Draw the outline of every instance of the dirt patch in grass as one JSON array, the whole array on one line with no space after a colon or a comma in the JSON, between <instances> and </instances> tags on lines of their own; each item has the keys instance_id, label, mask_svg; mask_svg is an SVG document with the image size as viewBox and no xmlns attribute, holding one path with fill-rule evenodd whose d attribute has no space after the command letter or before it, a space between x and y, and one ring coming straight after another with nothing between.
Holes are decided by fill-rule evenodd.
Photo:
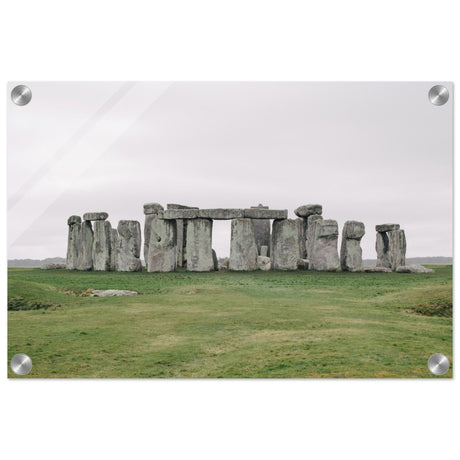
<instances>
[{"instance_id":1,"label":"dirt patch in grass","mask_svg":"<svg viewBox=\"0 0 460 460\"><path fill-rule=\"evenodd\" d=\"M425 302L415 305L407 309L408 313L413 313L425 316L436 317L452 317L453 305L451 299L440 298L436 299L429 299Z\"/></svg>"},{"instance_id":2,"label":"dirt patch in grass","mask_svg":"<svg viewBox=\"0 0 460 460\"><path fill-rule=\"evenodd\" d=\"M42 310L47 310L49 309L54 310L62 306L58 304L36 301L28 301L21 297L12 297L8 299L8 311L19 311Z\"/></svg>"}]
</instances>

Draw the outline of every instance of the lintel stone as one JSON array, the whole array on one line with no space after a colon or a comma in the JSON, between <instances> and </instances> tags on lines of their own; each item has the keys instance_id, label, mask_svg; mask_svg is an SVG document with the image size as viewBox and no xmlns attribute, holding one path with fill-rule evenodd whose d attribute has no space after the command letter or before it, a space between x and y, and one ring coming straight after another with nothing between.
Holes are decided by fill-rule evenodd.
<instances>
[{"instance_id":1,"label":"lintel stone","mask_svg":"<svg viewBox=\"0 0 460 460\"><path fill-rule=\"evenodd\" d=\"M376 225L375 229L376 229L377 232L387 232L400 229L400 225L398 224L387 223L385 224Z\"/></svg>"},{"instance_id":2,"label":"lintel stone","mask_svg":"<svg viewBox=\"0 0 460 460\"><path fill-rule=\"evenodd\" d=\"M258 208L253 208L249 209L244 209L244 218L263 219L277 219L275 220L283 219L287 219L288 214L288 210L278 210Z\"/></svg>"},{"instance_id":3,"label":"lintel stone","mask_svg":"<svg viewBox=\"0 0 460 460\"><path fill-rule=\"evenodd\" d=\"M103 221L107 219L108 217L108 213L104 212L89 212L84 214L83 215L83 220L88 221Z\"/></svg>"}]
</instances>

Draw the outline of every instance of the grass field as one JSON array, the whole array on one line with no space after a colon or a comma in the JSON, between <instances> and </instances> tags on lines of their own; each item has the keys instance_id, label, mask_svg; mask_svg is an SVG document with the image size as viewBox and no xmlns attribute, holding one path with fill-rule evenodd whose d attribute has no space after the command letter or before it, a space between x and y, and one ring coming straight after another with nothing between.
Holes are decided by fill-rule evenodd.
<instances>
[{"instance_id":1,"label":"grass field","mask_svg":"<svg viewBox=\"0 0 460 460\"><path fill-rule=\"evenodd\" d=\"M25 378L48 377L221 377L282 377L361 377L366 378L397 377L435 377L428 371L427 360L432 353L443 353L452 361L452 266L437 266L435 274L280 272L148 273L85 272L9 268L8 355L8 377L17 377L9 367L9 362L16 353L26 353L33 359L33 370ZM89 289L126 289L139 291L139 296L102 298L90 297L84 293ZM443 377L453 377L451 368Z\"/></svg>"}]
</instances>

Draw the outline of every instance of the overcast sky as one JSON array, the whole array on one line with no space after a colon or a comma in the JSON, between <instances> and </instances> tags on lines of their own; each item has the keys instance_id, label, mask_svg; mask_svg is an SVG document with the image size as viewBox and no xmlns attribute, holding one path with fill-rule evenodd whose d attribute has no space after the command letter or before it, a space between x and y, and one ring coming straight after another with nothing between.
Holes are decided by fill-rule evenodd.
<instances>
[{"instance_id":1,"label":"overcast sky","mask_svg":"<svg viewBox=\"0 0 460 460\"><path fill-rule=\"evenodd\" d=\"M175 203L201 207L249 207L261 203L275 209L288 209L291 219L297 206L312 203L323 204L323 218L338 220L340 232L346 219L365 222L366 233L362 240L363 258L375 258L375 225L388 222L399 223L406 232L408 256L452 256L452 85L447 83L451 99L443 106L433 106L428 99L428 91L435 83L121 83L26 83L32 90L32 102L22 107L8 103L8 258L41 258L66 255L67 217L89 211L107 211L113 227L122 219L136 219L143 223L143 204L148 202ZM230 221L215 221L212 243L219 257L228 256L230 243ZM9 83L9 92L17 83Z\"/></svg>"}]
</instances>

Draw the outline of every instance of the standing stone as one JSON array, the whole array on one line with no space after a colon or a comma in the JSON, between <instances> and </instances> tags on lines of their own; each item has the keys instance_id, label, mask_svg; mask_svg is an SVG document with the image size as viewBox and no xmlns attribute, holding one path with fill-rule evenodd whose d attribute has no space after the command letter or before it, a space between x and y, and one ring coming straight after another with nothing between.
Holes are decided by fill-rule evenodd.
<instances>
[{"instance_id":1,"label":"standing stone","mask_svg":"<svg viewBox=\"0 0 460 460\"><path fill-rule=\"evenodd\" d=\"M316 220L314 224L314 229L312 253L309 256L309 266L312 270L323 271L334 271L338 269L340 264L338 253L338 225L336 220Z\"/></svg>"},{"instance_id":2,"label":"standing stone","mask_svg":"<svg viewBox=\"0 0 460 460\"><path fill-rule=\"evenodd\" d=\"M146 269L150 272L170 272L175 270L177 266L176 253L177 237L176 220L165 220L155 215L151 222L149 249L147 260L148 264Z\"/></svg>"},{"instance_id":3,"label":"standing stone","mask_svg":"<svg viewBox=\"0 0 460 460\"><path fill-rule=\"evenodd\" d=\"M360 242L365 233L365 228L364 223L355 221L347 221L344 225L342 233L342 240L340 258L340 262L342 271L349 271L353 272L358 271L362 271L363 266L362 259L362 250L360 244Z\"/></svg>"},{"instance_id":4,"label":"standing stone","mask_svg":"<svg viewBox=\"0 0 460 460\"><path fill-rule=\"evenodd\" d=\"M315 240L314 238L315 230L315 223L318 221L323 219L321 215L314 214L307 217L307 225L305 237L306 237L306 248L307 260L310 261L309 255L313 253L313 248ZM311 270L311 265L309 262L309 267Z\"/></svg>"},{"instance_id":5,"label":"standing stone","mask_svg":"<svg viewBox=\"0 0 460 460\"><path fill-rule=\"evenodd\" d=\"M401 266L405 266L406 242L405 234L404 230L399 229L388 232L389 240L389 250L391 270L395 270Z\"/></svg>"},{"instance_id":6,"label":"standing stone","mask_svg":"<svg viewBox=\"0 0 460 460\"><path fill-rule=\"evenodd\" d=\"M105 220L96 220L94 223L94 233L92 254L93 264L93 269L97 271L108 271L111 267L111 249L112 230L110 222Z\"/></svg>"},{"instance_id":7,"label":"standing stone","mask_svg":"<svg viewBox=\"0 0 460 460\"><path fill-rule=\"evenodd\" d=\"M122 220L118 222L117 231L115 263L117 271L122 271L133 272L142 270L142 265L140 260L141 242L141 227L139 221L129 220Z\"/></svg>"},{"instance_id":8,"label":"standing stone","mask_svg":"<svg viewBox=\"0 0 460 460\"><path fill-rule=\"evenodd\" d=\"M375 246L377 254L377 258L376 267L383 268L390 268L391 266L389 248L389 240L388 236L386 232L377 232L376 237L376 244Z\"/></svg>"},{"instance_id":9,"label":"standing stone","mask_svg":"<svg viewBox=\"0 0 460 460\"><path fill-rule=\"evenodd\" d=\"M256 243L254 225L253 220L248 218L238 218L232 220L231 227L231 243L230 254L229 269L235 271L250 271L258 269L257 263L258 251Z\"/></svg>"},{"instance_id":10,"label":"standing stone","mask_svg":"<svg viewBox=\"0 0 460 460\"><path fill-rule=\"evenodd\" d=\"M188 219L176 219L176 233L177 237L176 252L176 259L177 267L184 267L186 260L186 232ZM167 204L167 210L176 209L182 210L183 209L192 209L196 210L199 208L176 204Z\"/></svg>"},{"instance_id":11,"label":"standing stone","mask_svg":"<svg viewBox=\"0 0 460 460\"><path fill-rule=\"evenodd\" d=\"M212 250L212 254L214 266L214 270L217 271L219 269L219 265L217 255L215 250L213 248Z\"/></svg>"},{"instance_id":12,"label":"standing stone","mask_svg":"<svg viewBox=\"0 0 460 460\"><path fill-rule=\"evenodd\" d=\"M111 235L111 260L110 265L111 270L115 271L116 269L116 255L117 249L118 233L117 229L112 228Z\"/></svg>"},{"instance_id":13,"label":"standing stone","mask_svg":"<svg viewBox=\"0 0 460 460\"><path fill-rule=\"evenodd\" d=\"M308 218L313 215L321 216L322 212L322 205L316 204L308 204L297 207L294 212L297 216L303 220L303 224L301 228L301 238L300 242L301 246L301 255L303 259L308 257L307 245L306 243L308 227Z\"/></svg>"},{"instance_id":14,"label":"standing stone","mask_svg":"<svg viewBox=\"0 0 460 460\"><path fill-rule=\"evenodd\" d=\"M271 265L273 269L284 270L297 270L297 261L302 258L300 252L300 244L299 240L301 233L302 222L300 220L288 219L284 219L282 220L274 220L272 232Z\"/></svg>"},{"instance_id":15,"label":"standing stone","mask_svg":"<svg viewBox=\"0 0 460 460\"><path fill-rule=\"evenodd\" d=\"M268 257L268 247L267 245L263 245L262 247L261 245L260 252L260 256L264 257Z\"/></svg>"},{"instance_id":16,"label":"standing stone","mask_svg":"<svg viewBox=\"0 0 460 460\"><path fill-rule=\"evenodd\" d=\"M67 249L66 268L70 270L78 269L78 261L79 255L81 251L81 220L80 216L71 216L68 220L68 242Z\"/></svg>"},{"instance_id":17,"label":"standing stone","mask_svg":"<svg viewBox=\"0 0 460 460\"><path fill-rule=\"evenodd\" d=\"M160 215L164 210L163 206L158 203L148 203L143 205L145 218L144 227L144 244L143 253L145 264L148 271L148 254L150 238L150 234L151 224L154 217Z\"/></svg>"},{"instance_id":18,"label":"standing stone","mask_svg":"<svg viewBox=\"0 0 460 460\"><path fill-rule=\"evenodd\" d=\"M93 231L91 221L85 221L81 225L81 251L79 255L78 262L78 269L87 271L93 269L93 261L92 257L93 245Z\"/></svg>"},{"instance_id":19,"label":"standing stone","mask_svg":"<svg viewBox=\"0 0 460 460\"><path fill-rule=\"evenodd\" d=\"M187 264L186 262L187 271L214 271L214 263L212 255L212 228L213 224L212 220L206 219L199 218L189 220L187 225L186 244Z\"/></svg>"},{"instance_id":20,"label":"standing stone","mask_svg":"<svg viewBox=\"0 0 460 460\"><path fill-rule=\"evenodd\" d=\"M269 256L268 249L270 245L270 236L271 226L270 219L254 219L253 222L254 227L255 241L257 246L258 254L264 256ZM258 206L254 206L250 209L268 209L270 207L260 204ZM263 245L267 247L267 251L266 255L262 254L262 249Z\"/></svg>"}]
</instances>

